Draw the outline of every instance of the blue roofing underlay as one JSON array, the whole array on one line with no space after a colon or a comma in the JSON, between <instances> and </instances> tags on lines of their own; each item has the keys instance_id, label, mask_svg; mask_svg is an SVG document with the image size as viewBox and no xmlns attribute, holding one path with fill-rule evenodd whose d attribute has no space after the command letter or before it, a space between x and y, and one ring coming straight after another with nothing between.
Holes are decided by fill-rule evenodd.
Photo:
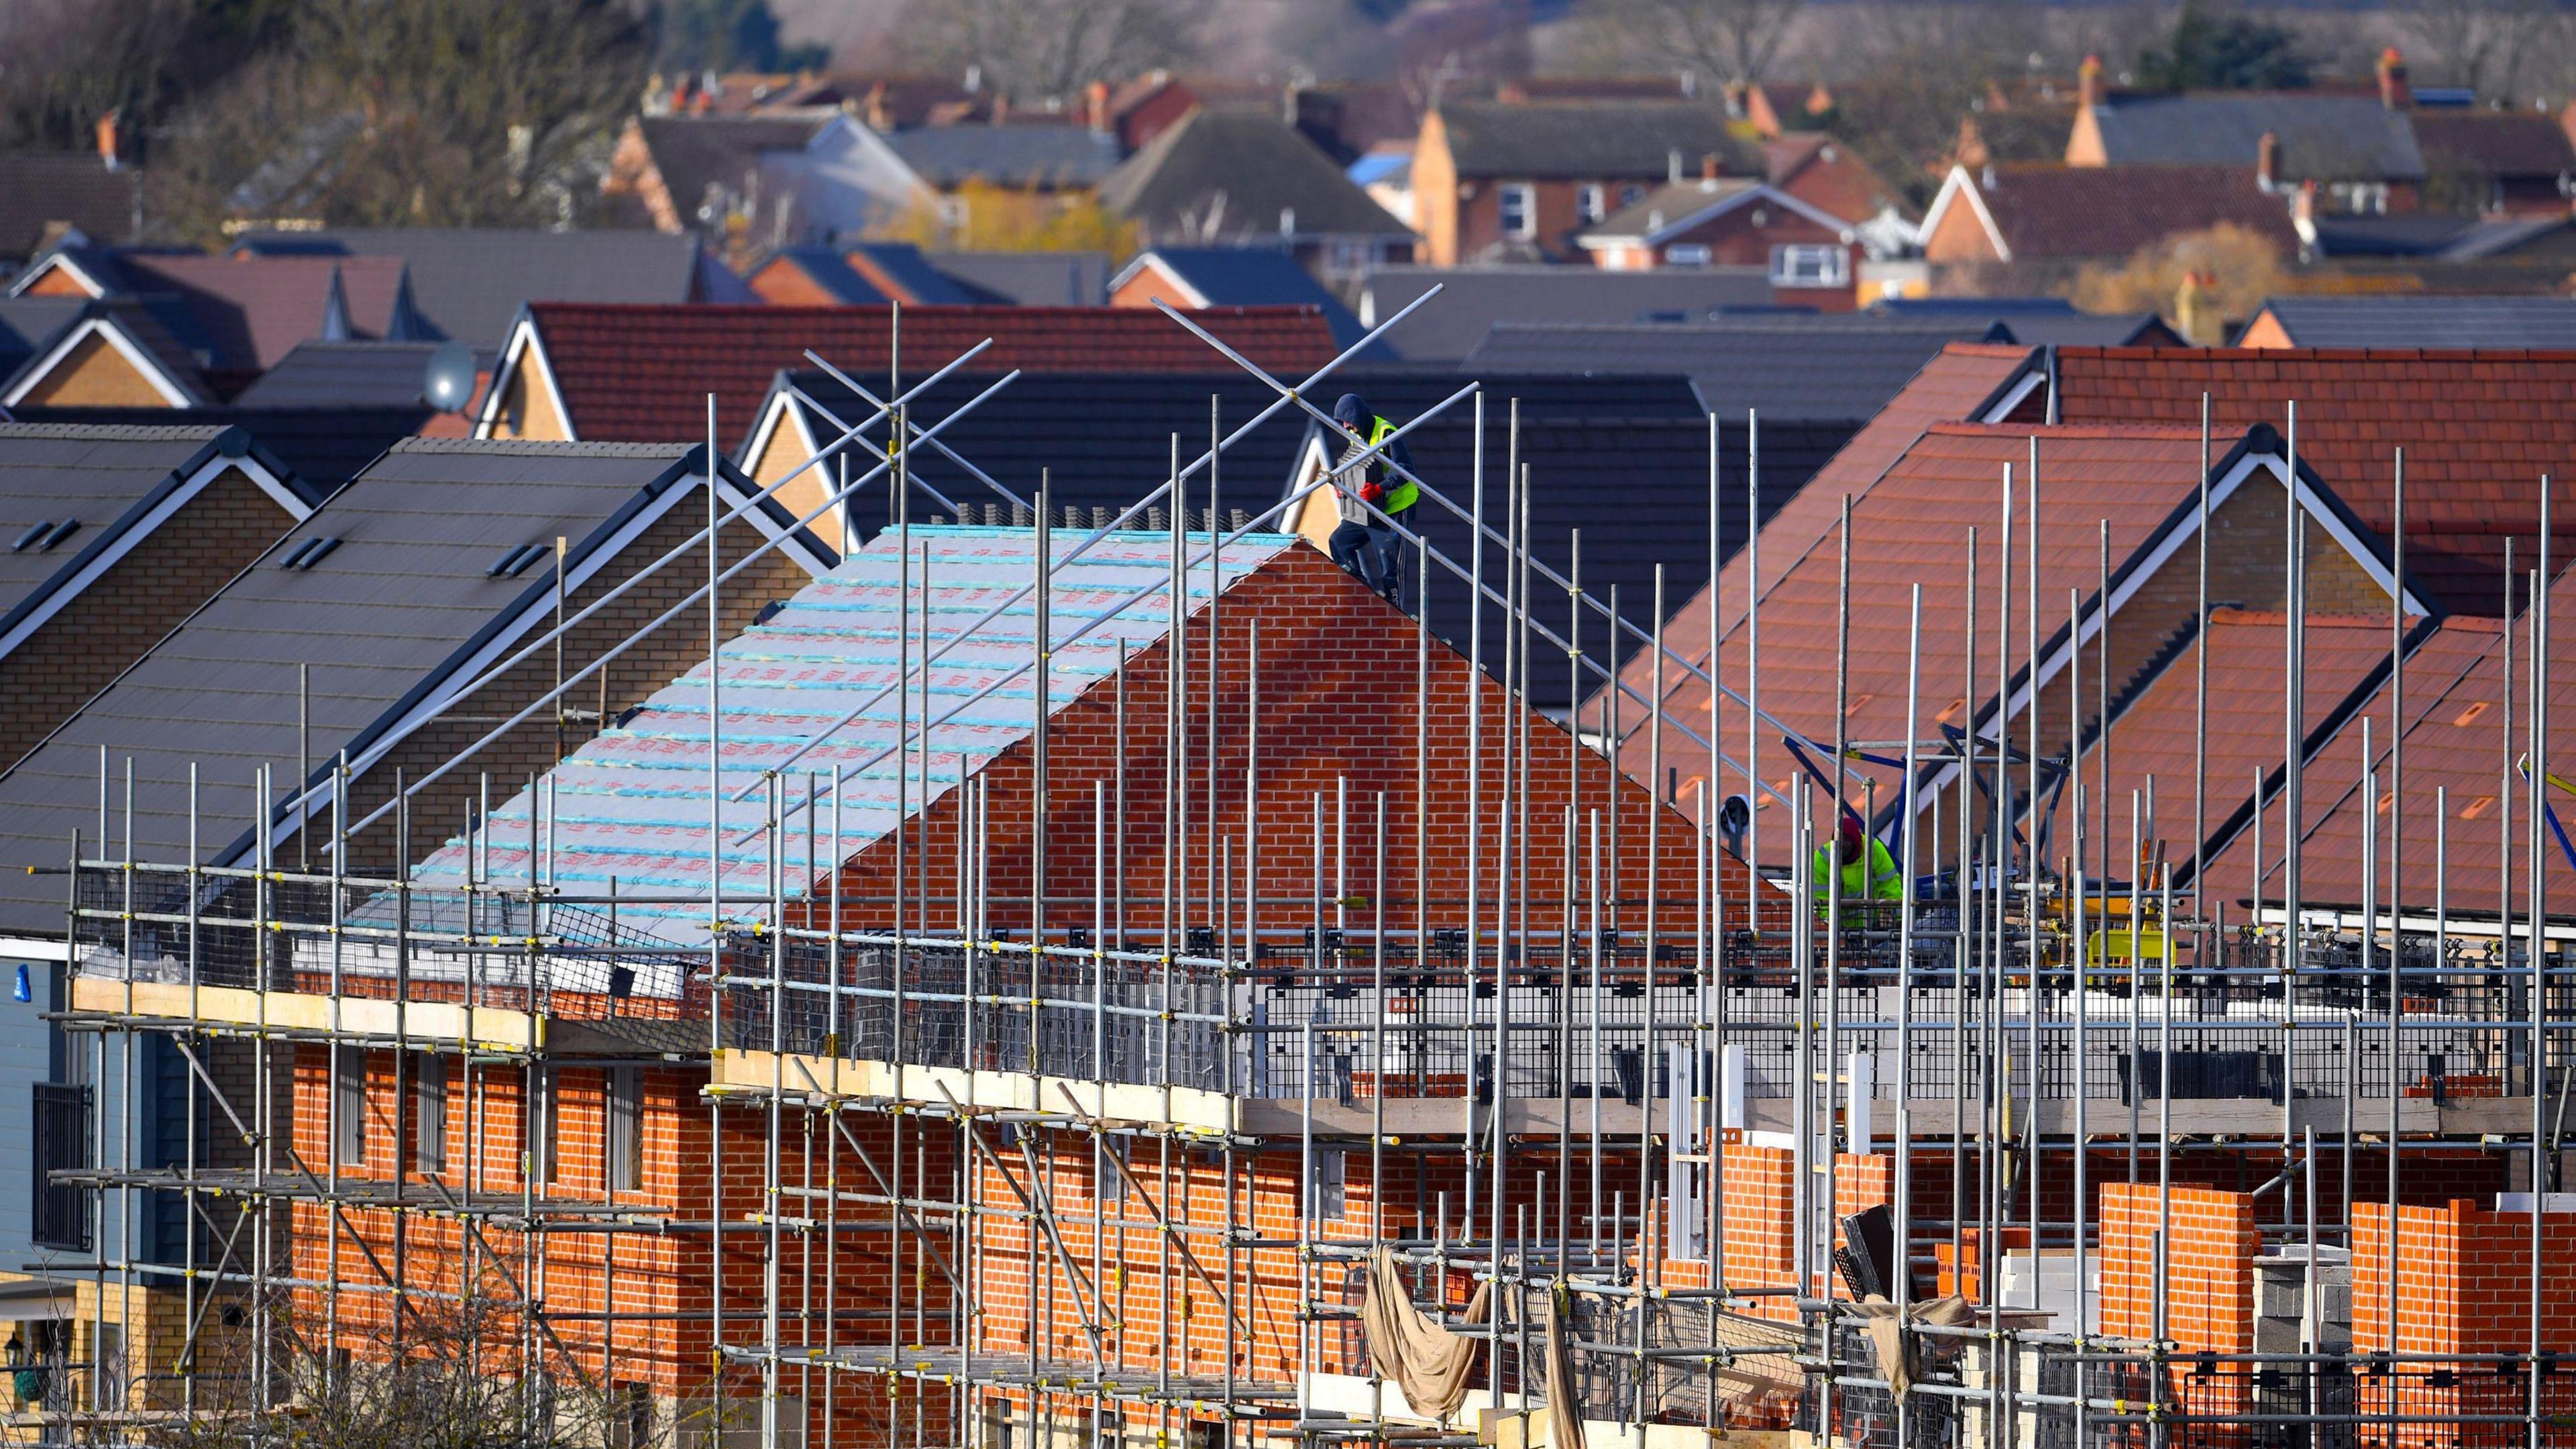
<instances>
[{"instance_id":1,"label":"blue roofing underlay","mask_svg":"<svg viewBox=\"0 0 2576 1449\"><path fill-rule=\"evenodd\" d=\"M817 792L823 802L777 831L783 895L792 900L896 825L898 779L912 814L940 799L968 773L1032 735L1038 691L1028 675L1036 626L1034 599L1020 599L928 669L928 714L941 717L1000 680L992 694L929 728L925 777L921 742L923 629L933 650L951 642L1034 579L1037 549L1031 529L937 526L911 530L911 591L903 589L898 535L889 531L720 649L722 878L728 897L761 896L769 890L768 791L732 800L863 703L867 710L796 760L776 782L782 810ZM528 790L495 809L478 842L452 838L414 872L417 885L462 887L474 847L485 885L525 889L534 856L545 879L574 894L627 893L663 899L703 897L708 889L710 741L706 665L700 664L540 779L533 799L551 804L533 823ZM1117 532L1058 568L1051 596L1051 715L1116 670L1121 653L1158 642L1169 628L1170 533ZM707 940L705 906L621 904L618 917L640 934L683 945ZM1222 556L1222 586L1230 588L1296 541L1265 533L1229 542ZM1219 590L1217 575L1202 561L1189 571L1186 608L1194 612ZM909 701L875 697L898 677L899 630L912 635ZM1087 534L1058 529L1051 547L1060 559ZM829 798L834 768L843 770L837 815ZM1211 535L1192 533L1184 546L1201 555ZM903 722L913 730L900 758L892 752ZM763 911L728 907L728 917L751 919Z\"/></svg>"}]
</instances>

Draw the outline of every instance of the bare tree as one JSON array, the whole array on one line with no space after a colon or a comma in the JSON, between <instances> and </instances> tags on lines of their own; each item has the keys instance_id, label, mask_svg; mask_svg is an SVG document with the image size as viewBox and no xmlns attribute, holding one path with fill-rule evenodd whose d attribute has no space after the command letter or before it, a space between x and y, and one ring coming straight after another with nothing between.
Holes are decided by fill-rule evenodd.
<instances>
[{"instance_id":1,"label":"bare tree","mask_svg":"<svg viewBox=\"0 0 2576 1449\"><path fill-rule=\"evenodd\" d=\"M1630 54L1659 56L1666 67L1676 60L1687 62L1706 76L1730 84L1752 84L1768 79L1806 9L1806 0L1601 0L1597 15Z\"/></svg>"},{"instance_id":2,"label":"bare tree","mask_svg":"<svg viewBox=\"0 0 2576 1449\"><path fill-rule=\"evenodd\" d=\"M2512 0L2396 0L2391 15L2407 40L2418 75L2472 88L2482 96L2513 96L2529 47L2552 17L2543 6Z\"/></svg>"},{"instance_id":3,"label":"bare tree","mask_svg":"<svg viewBox=\"0 0 2576 1449\"><path fill-rule=\"evenodd\" d=\"M931 56L958 73L973 66L982 86L1021 104L1071 98L1092 81L1119 81L1159 66L1177 65L1196 58L1193 13L1181 0L916 0L899 29L913 36L915 56Z\"/></svg>"}]
</instances>

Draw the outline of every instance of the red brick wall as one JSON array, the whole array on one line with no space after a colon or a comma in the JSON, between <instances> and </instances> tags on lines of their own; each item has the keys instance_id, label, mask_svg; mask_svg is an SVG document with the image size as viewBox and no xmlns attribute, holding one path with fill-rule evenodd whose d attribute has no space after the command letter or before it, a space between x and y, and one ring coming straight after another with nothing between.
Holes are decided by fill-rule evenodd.
<instances>
[{"instance_id":1,"label":"red brick wall","mask_svg":"<svg viewBox=\"0 0 2576 1449\"><path fill-rule=\"evenodd\" d=\"M2253 1197L2238 1193L2178 1186L2172 1190L2167 1248L2167 1333L2183 1350L2250 1353L2253 1342L2253 1262L2261 1247ZM2161 1192L2152 1184L2110 1183L2099 1194L2100 1327L2105 1336L2145 1339L2154 1337L2155 1238L2161 1219Z\"/></svg>"},{"instance_id":2,"label":"red brick wall","mask_svg":"<svg viewBox=\"0 0 2576 1449\"><path fill-rule=\"evenodd\" d=\"M2398 1210L2399 1241L2397 1351L2403 1353L2519 1353L2529 1348L2532 1215L2489 1211L2464 1198L2438 1207L2402 1206ZM2354 1345L2365 1352L2388 1348L2388 1209L2367 1202L2355 1207L2352 1295ZM2542 1221L2542 1350L2561 1353L2576 1350L2576 1276L2562 1269L2576 1253L2576 1213L2549 1213Z\"/></svg>"}]
</instances>

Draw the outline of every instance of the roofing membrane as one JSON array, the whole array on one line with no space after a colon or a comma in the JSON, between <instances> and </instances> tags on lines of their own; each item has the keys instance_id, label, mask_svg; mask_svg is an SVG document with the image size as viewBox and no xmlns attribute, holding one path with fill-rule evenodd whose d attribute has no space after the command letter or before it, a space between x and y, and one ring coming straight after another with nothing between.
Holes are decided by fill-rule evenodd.
<instances>
[{"instance_id":1,"label":"roofing membrane","mask_svg":"<svg viewBox=\"0 0 2576 1449\"><path fill-rule=\"evenodd\" d=\"M718 734L710 741L707 665L695 667L493 813L470 837L451 838L413 873L416 885L462 887L470 870L494 889L526 884L531 868L570 894L631 893L650 900L617 908L626 933L683 946L707 941L706 906L686 903L709 890L710 743L720 747L722 887L728 897L763 897L774 843L789 901L895 827L899 787L916 814L958 786L960 779L1033 735L1037 688L1027 673L1036 637L1035 599L1021 599L974 627L1032 581L1038 562L1033 529L939 526L912 529L910 587L902 576L904 540L889 531L716 652ZM1170 533L1111 532L1078 558L1065 558L1087 534L1058 529L1050 546L1059 561L1050 596L1050 714L1117 671L1122 652L1158 642L1170 627ZM1221 580L1204 561L1190 569L1184 609L1193 611L1295 543L1286 535L1250 535L1225 545ZM810 789L822 802L771 833L764 779L781 766L780 805L801 805ZM912 638L909 702L894 695L906 630ZM925 745L918 735L925 691L932 722ZM757 919L764 911L728 905L727 919ZM1190 533L1184 545L1195 557L1211 535ZM842 770L838 810L829 799L834 769ZM947 651L922 670L924 630L931 651ZM908 722L914 728L901 754L893 749Z\"/></svg>"}]
</instances>

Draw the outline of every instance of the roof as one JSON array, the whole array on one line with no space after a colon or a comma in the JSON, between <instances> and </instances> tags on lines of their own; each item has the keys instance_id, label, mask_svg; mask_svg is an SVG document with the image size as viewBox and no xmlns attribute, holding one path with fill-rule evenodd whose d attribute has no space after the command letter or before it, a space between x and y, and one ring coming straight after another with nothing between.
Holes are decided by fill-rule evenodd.
<instances>
[{"instance_id":1,"label":"roof","mask_svg":"<svg viewBox=\"0 0 2576 1449\"><path fill-rule=\"evenodd\" d=\"M2082 523L2043 532L2036 586L2046 628L2062 628L2064 601L2073 588L2092 594L2098 570L2095 520L2106 520L2115 565L2168 525L2178 504L2194 497L2201 442L2196 428L2032 428L1943 423L1931 426L1877 479L1851 494L1849 676L1845 725L1853 739L1904 738L1910 586L1922 584L1920 718L1910 722L1921 737L1964 720L1983 696L1950 707L1964 669L1962 581L1968 531L1977 528L1988 580L1994 579L2004 468L2026 466L2036 434L2041 474L2056 499L2080 499ZM1813 740L1835 739L1840 516L1845 492L1811 486L1788 503L1762 541L1761 702L1765 712ZM1801 767L1766 727L1757 764L1761 778L1782 791ZM1747 677L1747 631L1736 617L1724 625L1719 675L1738 684ZM1709 771L1707 753L1674 732L1664 742L1666 762L1686 780ZM1707 693L1693 684L1668 701L1667 713L1705 733ZM2012 501L2014 542L2026 570L2030 509L2028 489L2016 489ZM1744 723L1740 708L1730 703L1718 716L1727 751L1741 759ZM1861 765L1855 781L1877 775L1877 804L1893 802L1901 780ZM1778 859L1785 811L1765 811L1766 854ZM1625 743L1622 763L1638 769L1648 741L1642 730ZM1743 791L1741 777L1718 782L1729 794ZM2028 579L2016 569L2016 595Z\"/></svg>"},{"instance_id":2,"label":"roof","mask_svg":"<svg viewBox=\"0 0 2576 1449\"><path fill-rule=\"evenodd\" d=\"M407 300L404 263L398 257L225 257L152 253L121 256L119 265L137 292L175 292L199 334L181 340L204 345L212 354L205 364L211 372L264 372L300 342L330 336L333 289L345 300L348 336L383 338L414 336L418 331Z\"/></svg>"},{"instance_id":3,"label":"roof","mask_svg":"<svg viewBox=\"0 0 2576 1449\"><path fill-rule=\"evenodd\" d=\"M413 707L438 695L472 656L542 618L554 591L550 558L516 578L493 576L490 565L506 548L567 535L574 578L605 563L619 525L693 494L697 455L677 446L474 443L406 439L141 658L0 781L0 934L59 931L60 891L17 868L60 864L76 831L94 828L101 751L121 777L130 759L135 779L134 850L146 858L183 859L189 840L189 768L200 770L198 845L207 861L228 859L258 812L249 785L261 765L296 779L299 748L299 667L308 667L312 758L325 759L348 747L359 761ZM270 562L321 536L342 542L311 568L283 569Z\"/></svg>"},{"instance_id":4,"label":"roof","mask_svg":"<svg viewBox=\"0 0 2576 1449\"><path fill-rule=\"evenodd\" d=\"M78 297L26 296L0 296L0 380L5 380L83 316L87 303Z\"/></svg>"},{"instance_id":5,"label":"roof","mask_svg":"<svg viewBox=\"0 0 2576 1449\"><path fill-rule=\"evenodd\" d=\"M239 428L318 499L327 496L358 475L398 441L416 434L433 413L417 401L408 406L336 406L256 407L239 405L177 409L142 407L70 407L18 409L20 421L121 428L186 427Z\"/></svg>"},{"instance_id":6,"label":"roof","mask_svg":"<svg viewBox=\"0 0 2576 1449\"><path fill-rule=\"evenodd\" d=\"M1188 299L1173 298L1174 304L1192 307L1268 305L1314 306L1326 316L1337 343L1346 346L1357 341L1366 331L1344 305L1285 250L1256 247L1158 247L1140 253L1108 284L1113 292L1142 270L1152 266L1187 290Z\"/></svg>"},{"instance_id":7,"label":"roof","mask_svg":"<svg viewBox=\"0 0 2576 1449\"><path fill-rule=\"evenodd\" d=\"M1767 269L1761 266L1611 270L1594 267L1515 264L1446 268L1405 264L1376 267L1359 282L1358 312L1364 323L1389 317L1437 284L1442 294L1390 331L1385 339L1408 359L1462 359L1475 350L1496 324L1504 322L1617 323L1704 318L1721 307L1770 305L1772 296Z\"/></svg>"},{"instance_id":8,"label":"roof","mask_svg":"<svg viewBox=\"0 0 2576 1449\"><path fill-rule=\"evenodd\" d=\"M131 240L140 224L142 172L134 167L108 167L95 152L0 151L0 258L14 261L33 257L48 240L48 229L58 223L68 224L95 242L113 244Z\"/></svg>"},{"instance_id":9,"label":"roof","mask_svg":"<svg viewBox=\"0 0 2576 1449\"><path fill-rule=\"evenodd\" d=\"M1722 106L1689 101L1565 102L1510 103L1451 101L1437 107L1460 178L1495 177L1613 180L1667 177L1677 156L1684 171L1697 171L1703 158L1714 155L1728 175L1766 176L1764 159L1731 132Z\"/></svg>"},{"instance_id":10,"label":"roof","mask_svg":"<svg viewBox=\"0 0 2576 1449\"><path fill-rule=\"evenodd\" d=\"M2461 109L2416 108L2409 116L2425 169L2434 176L2452 170L2499 178L2553 179L2576 170L2576 150L2556 115L2529 111L2502 112Z\"/></svg>"},{"instance_id":11,"label":"roof","mask_svg":"<svg viewBox=\"0 0 2576 1449\"><path fill-rule=\"evenodd\" d=\"M1903 211L1902 198L1848 145L1823 132L1801 132L1766 138L1760 142L1770 184L1788 190L1849 223L1863 222L1892 206Z\"/></svg>"},{"instance_id":12,"label":"roof","mask_svg":"<svg viewBox=\"0 0 2576 1449\"><path fill-rule=\"evenodd\" d=\"M2501 217L2425 212L2367 216L2329 215L2315 218L2316 252L2327 257L2392 256L2431 258L2438 261L2459 262L2509 256L2571 229L2566 215Z\"/></svg>"},{"instance_id":13,"label":"roof","mask_svg":"<svg viewBox=\"0 0 2576 1449\"><path fill-rule=\"evenodd\" d=\"M2013 261L2125 256L2175 235L2226 223L2250 229L2292 255L2300 244L2283 199L2258 188L2252 166L2122 165L2109 167L1999 166L1972 181L1964 170L1955 171L1922 228L1927 238L1952 191L1969 192L2002 237Z\"/></svg>"},{"instance_id":14,"label":"roof","mask_svg":"<svg viewBox=\"0 0 2576 1449\"><path fill-rule=\"evenodd\" d=\"M889 314L885 309L745 306L632 307L540 302L528 311L577 437L600 440L685 441L704 437L706 393L717 393L719 438L742 437L778 370L810 366L803 355L810 348L838 367L876 377L886 371ZM994 342L975 362L982 369L1203 371L1218 354L1159 312L1109 308L921 307L903 310L901 367L909 375L926 375L987 338ZM1307 308L1210 309L1192 319L1264 367L1303 378L1338 352L1323 315Z\"/></svg>"},{"instance_id":15,"label":"roof","mask_svg":"<svg viewBox=\"0 0 2576 1449\"><path fill-rule=\"evenodd\" d=\"M2117 717L2109 738L2113 798L2120 801L2155 777L2169 802L2180 792L2180 810L2168 804L2159 811L2176 823L2163 832L2187 864L2191 849L2190 786L2197 758L2206 758L2205 838L2224 840L2247 822L2229 820L2254 794L2258 775L2277 784L2283 762L2287 616L2281 612L2218 607L2200 636ZM2306 621L2301 734L2309 735L2340 720L2376 687L2392 651L2391 619L2376 617L2312 613ZM2220 863L2210 877L2231 898L2245 889L2248 871ZM2358 850L2349 864L2339 867L2314 854L2316 876L2339 872L2357 876ZM2495 637L2493 625L2483 621L2445 632ZM2200 709L2199 656L2207 658L2207 704ZM2432 695L2420 673L2409 695ZM2410 638L2423 632L2423 620L2405 620ZM2339 784L2311 810L2329 809ZM2099 760L2099 745L2087 753L2089 786L2091 763ZM2268 824L2277 844L2278 814Z\"/></svg>"},{"instance_id":16,"label":"roof","mask_svg":"<svg viewBox=\"0 0 2576 1449\"><path fill-rule=\"evenodd\" d=\"M1033 529L916 527L911 533L913 580L903 588L896 537L884 535L715 652L723 737L711 739L706 661L648 699L635 713L548 772L553 879L581 888L617 887L668 901L707 893L710 747L720 745L721 821L730 834L721 865L727 895L766 893L770 852L783 849L786 899L805 899L812 884L895 828L899 787L917 812L942 798L959 777L1032 736L1037 687L1025 674L1036 651L1034 608L1008 609L926 666L928 694L956 704L1003 680L987 698L911 735L931 766L906 788L897 782L910 762L892 754L900 728L893 703L882 697L909 619L926 616L935 650L1026 586L1040 563ZM1049 700L1055 714L1117 671L1123 654L1159 642L1170 630L1171 535L1118 532L1058 564L1050 594ZM485 852L481 868L490 879L525 874L534 795L524 789L493 811L481 843L452 839L416 868L417 884L463 884L471 848ZM730 798L809 745L791 770L839 780L840 803L767 839L762 795ZM1205 567L1190 571L1184 617L1296 544L1284 535L1251 535L1227 545L1221 580ZM632 903L619 911L639 931L682 946L707 940L704 907ZM1050 551L1068 554L1085 532L1052 532Z\"/></svg>"},{"instance_id":17,"label":"roof","mask_svg":"<svg viewBox=\"0 0 2576 1449\"><path fill-rule=\"evenodd\" d=\"M729 194L751 190L748 179L758 172L763 152L801 152L838 113L834 111L809 111L800 113L743 115L647 116L636 121L645 146L679 215L693 217L710 191Z\"/></svg>"},{"instance_id":18,"label":"roof","mask_svg":"<svg viewBox=\"0 0 2576 1449\"><path fill-rule=\"evenodd\" d=\"M1101 203L1140 225L1149 239L1205 243L1246 238L1341 236L1411 237L1411 229L1391 215L1298 131L1266 113L1200 109L1187 116L1118 166L1100 185Z\"/></svg>"},{"instance_id":19,"label":"roof","mask_svg":"<svg viewBox=\"0 0 2576 1449\"><path fill-rule=\"evenodd\" d=\"M2404 905L2425 911L2436 896L2437 839L2448 878L2447 904L2454 916L2493 916L2501 875L2499 825L2509 817L2516 835L2510 849L2519 867L2529 803L2527 785L2517 777L2509 813L2496 799L2504 752L2506 633L2498 620L2452 617L2414 642L2405 662ZM2373 677L2328 738L2312 741L2303 776L2302 903L2356 907L2364 896L2359 877L2361 821L2367 812L2361 793L2360 718L2369 717L2379 788L2388 792L2392 701L2386 676ZM2235 827L2212 858L2210 886L2232 900L2251 894L2251 833L2241 809L2224 825ZM2526 611L2510 632L2516 757L2528 749L2530 616ZM2551 670L2548 748L2552 761L2564 761L2576 747L2576 699L2564 669ZM2273 907L2279 907L2280 806L2272 805L2267 822L2266 875ZM2563 573L2547 595L2552 636L2576 616L2569 576ZM2388 624L2383 618L2355 648L2372 648L2383 666L2389 654ZM2384 873L2395 811L2381 810L2374 821ZM2548 872L2563 881L2564 856L2553 850ZM2447 795L2448 820L2436 814L2437 790ZM2525 910L2518 868L2514 911ZM2241 803L2251 790L2239 790L2231 803ZM2564 797L2552 797L2562 820Z\"/></svg>"},{"instance_id":20,"label":"roof","mask_svg":"<svg viewBox=\"0 0 2576 1449\"><path fill-rule=\"evenodd\" d=\"M2156 312L2104 314L2082 312L2066 299L2047 297L1928 297L1883 299L1865 310L1915 318L1927 317L1982 318L2005 325L2017 342L2030 346L2079 345L2110 346L2181 345Z\"/></svg>"},{"instance_id":21,"label":"roof","mask_svg":"<svg viewBox=\"0 0 2576 1449\"><path fill-rule=\"evenodd\" d=\"M35 602L51 596L144 520L152 507L209 462L221 457L247 458L268 472L304 509L319 501L319 491L299 481L272 456L256 452L247 434L220 426L70 426L49 422L0 423L0 548L0 635L5 635ZM29 534L48 528L61 531L58 539L29 541Z\"/></svg>"},{"instance_id":22,"label":"roof","mask_svg":"<svg viewBox=\"0 0 2576 1449\"><path fill-rule=\"evenodd\" d=\"M246 408L329 408L416 409L422 406L429 359L442 344L423 341L302 342L233 400L236 406ZM494 355L490 349L476 352L477 370L490 368Z\"/></svg>"},{"instance_id":23,"label":"roof","mask_svg":"<svg viewBox=\"0 0 2576 1449\"><path fill-rule=\"evenodd\" d=\"M1678 372L1691 376L1709 410L1730 418L1752 409L1775 421L1841 421L1856 426L1876 413L1946 344L1956 341L2012 340L1989 323L1973 318L1822 320L1787 315L1742 323L1604 326L1499 323L1462 367L1487 376L1517 371Z\"/></svg>"},{"instance_id":24,"label":"roof","mask_svg":"<svg viewBox=\"0 0 2576 1449\"><path fill-rule=\"evenodd\" d=\"M938 252L925 254L925 259L942 273L987 294L990 300L1033 306L1089 306L1103 303L1111 259L1103 252Z\"/></svg>"},{"instance_id":25,"label":"roof","mask_svg":"<svg viewBox=\"0 0 2576 1449\"><path fill-rule=\"evenodd\" d=\"M1170 438L1177 433L1191 458L1206 447L1212 396L1229 433L1278 398L1274 390L1236 368L1221 372L1163 374L1144 379L1124 372L1027 373L940 431L939 441L1014 491L1033 500L1041 469L1049 475L1052 502L1059 507L1122 509L1141 500L1170 476ZM1307 415L1289 408L1229 448L1220 463L1221 507L1253 511L1274 501L1295 462ZM916 522L948 512L937 496L977 509L1004 504L998 494L934 448L919 447L907 466L921 487L911 505ZM951 375L910 404L913 424L927 430L999 379L981 372ZM798 369L780 380L847 420L863 416L868 407L819 370ZM853 521L872 536L888 515L883 484L870 484L851 513ZM809 405L799 403L811 439L828 444L842 430ZM1192 489L1191 507L1208 507L1205 478ZM851 458L854 473L875 457L860 450Z\"/></svg>"},{"instance_id":26,"label":"roof","mask_svg":"<svg viewBox=\"0 0 2576 1449\"><path fill-rule=\"evenodd\" d=\"M0 380L0 394L17 394L30 389L68 358L76 355L89 337L103 337L114 347L121 340L153 386L175 406L200 404L217 394L200 365L205 354L184 344L164 322L165 317L193 328L183 308L171 296L143 299L119 295L103 300L75 301L76 313L26 354ZM45 299L21 297L10 299L12 305ZM30 323L49 314L41 309L29 316Z\"/></svg>"},{"instance_id":27,"label":"roof","mask_svg":"<svg viewBox=\"0 0 2576 1449\"><path fill-rule=\"evenodd\" d=\"M752 300L739 281L703 253L695 237L638 229L552 231L486 228L352 228L316 233L253 233L235 247L264 254L395 256L407 266L415 308L436 335L461 339L479 347L498 348L522 304L531 301L661 303Z\"/></svg>"},{"instance_id":28,"label":"roof","mask_svg":"<svg viewBox=\"0 0 2576 1449\"><path fill-rule=\"evenodd\" d=\"M2093 111L2107 161L2113 166L2166 165L2251 167L2267 131L2280 139L2282 175L2288 180L2349 181L2421 181L2427 170L2407 111L2389 108L2375 95L2304 92L2220 92L2173 95L2114 95Z\"/></svg>"},{"instance_id":29,"label":"roof","mask_svg":"<svg viewBox=\"0 0 2576 1449\"><path fill-rule=\"evenodd\" d=\"M1637 239L1652 244L1688 227L1713 210L1743 205L1757 199L1772 200L1803 213L1819 225L1838 229L1846 224L1840 219L1777 191L1757 177L1696 178L1653 187L1636 201L1619 208L1583 230L1585 242Z\"/></svg>"},{"instance_id":30,"label":"roof","mask_svg":"<svg viewBox=\"0 0 2576 1449\"><path fill-rule=\"evenodd\" d=\"M2576 419L2563 402L2576 392L2576 352L2360 350L2110 349L2069 347L2056 354L2057 412L2065 423L2198 425L2203 392L2210 394L2213 427L2232 434L2258 423L2280 424L2288 402L2297 401L2299 453L2368 527L2385 537L2393 522L2390 488L2393 449L2406 449L2409 572L2449 611L2494 616L2502 610L2501 560L2506 536L2520 534L2526 553L2537 527L2537 481L2544 472L2564 472L2576 445ZM2576 526L2576 510L2560 509L2561 529ZM2576 534L2567 534L2556 547L2576 551Z\"/></svg>"},{"instance_id":31,"label":"roof","mask_svg":"<svg viewBox=\"0 0 2576 1449\"><path fill-rule=\"evenodd\" d=\"M2267 299L2264 308L2296 346L2343 348L2533 348L2576 350L2576 300L2541 297L2414 296L2353 298L2292 296Z\"/></svg>"},{"instance_id":32,"label":"roof","mask_svg":"<svg viewBox=\"0 0 2576 1449\"><path fill-rule=\"evenodd\" d=\"M893 132L885 137L890 148L928 184L951 191L973 179L1013 189L1082 189L1098 185L1120 162L1115 138L1078 125L1058 123L970 124L921 126Z\"/></svg>"}]
</instances>

